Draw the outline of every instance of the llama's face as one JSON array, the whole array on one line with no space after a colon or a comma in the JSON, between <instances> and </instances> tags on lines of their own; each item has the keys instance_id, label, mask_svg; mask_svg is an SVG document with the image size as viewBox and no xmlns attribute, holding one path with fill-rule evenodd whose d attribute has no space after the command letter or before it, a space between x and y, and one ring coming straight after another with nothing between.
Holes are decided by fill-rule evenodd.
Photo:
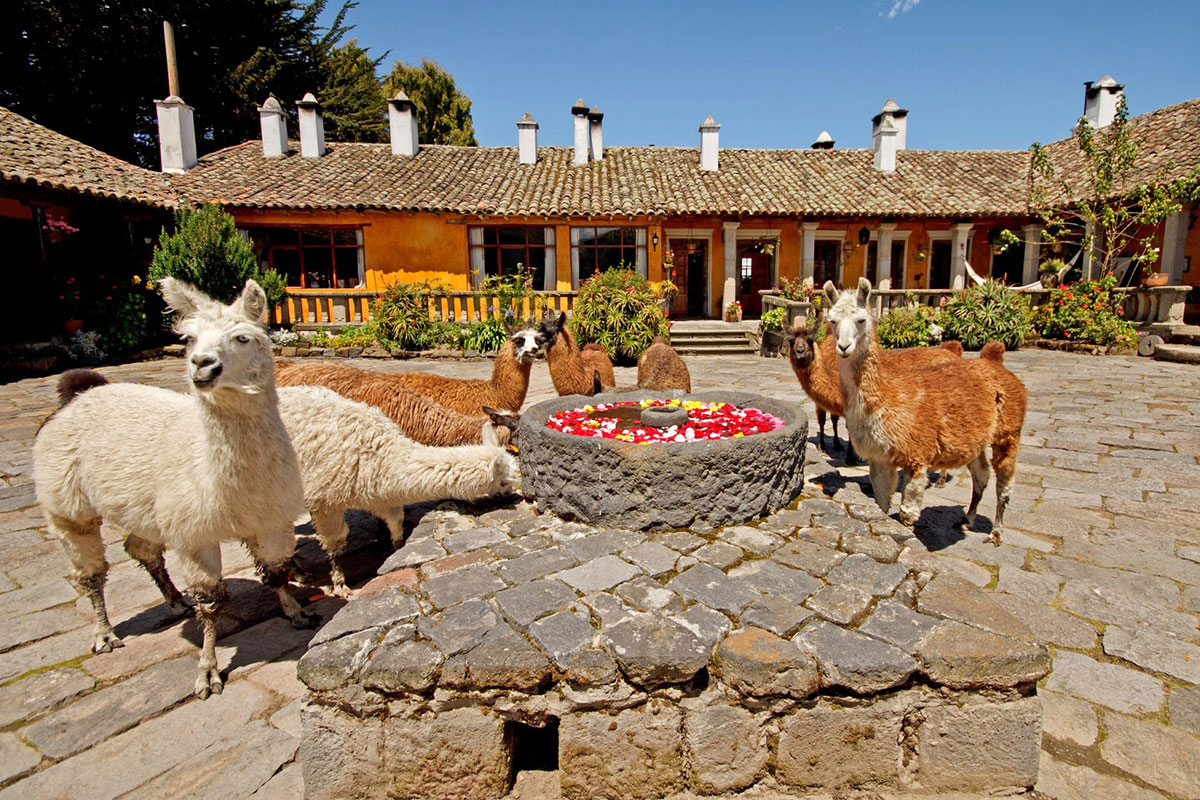
<instances>
[{"instance_id":1,"label":"llama's face","mask_svg":"<svg viewBox=\"0 0 1200 800\"><path fill-rule=\"evenodd\" d=\"M517 462L511 453L503 452L498 455L493 463L493 477L490 495L497 497L512 495L516 490L520 481Z\"/></svg>"},{"instance_id":2,"label":"llama's face","mask_svg":"<svg viewBox=\"0 0 1200 800\"><path fill-rule=\"evenodd\" d=\"M865 352L872 334L872 321L867 303L871 290L870 283L862 277L856 290L846 290L839 293L831 282L825 283L824 292L831 305L828 317L835 340L836 350L840 358L848 358L857 353Z\"/></svg>"},{"instance_id":3,"label":"llama's face","mask_svg":"<svg viewBox=\"0 0 1200 800\"><path fill-rule=\"evenodd\" d=\"M512 334L510 340L513 344L515 358L520 362L526 364L532 363L536 356L542 352L548 343L548 338L537 328L525 328Z\"/></svg>"},{"instance_id":4,"label":"llama's face","mask_svg":"<svg viewBox=\"0 0 1200 800\"><path fill-rule=\"evenodd\" d=\"M543 347L548 348L553 345L556 339L563 329L566 321L566 314L562 312L547 311L542 320L537 327L537 333L543 343Z\"/></svg>"},{"instance_id":5,"label":"llama's face","mask_svg":"<svg viewBox=\"0 0 1200 800\"><path fill-rule=\"evenodd\" d=\"M164 281L164 297L179 316L175 328L184 339L186 347L185 356L192 385L202 396L215 397L222 392L236 392L242 394L257 394L269 386L273 376L271 346L262 322L266 299L262 289L252 281L248 281L240 297L227 307L182 283L175 281L168 285Z\"/></svg>"},{"instance_id":6,"label":"llama's face","mask_svg":"<svg viewBox=\"0 0 1200 800\"><path fill-rule=\"evenodd\" d=\"M804 321L798 321L793 328L785 329L788 343L789 357L793 364L799 367L808 367L814 361L816 344L816 336L821 323L819 318L811 323Z\"/></svg>"}]
</instances>

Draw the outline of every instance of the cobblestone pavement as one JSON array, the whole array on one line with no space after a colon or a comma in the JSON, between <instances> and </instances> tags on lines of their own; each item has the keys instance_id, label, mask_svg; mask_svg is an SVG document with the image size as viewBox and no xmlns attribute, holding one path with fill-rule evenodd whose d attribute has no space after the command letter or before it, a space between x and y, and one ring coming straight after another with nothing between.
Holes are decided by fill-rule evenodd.
<instances>
[{"instance_id":1,"label":"cobblestone pavement","mask_svg":"<svg viewBox=\"0 0 1200 800\"><path fill-rule=\"evenodd\" d=\"M899 554L903 564L932 566L982 587L1051 646L1052 672L1042 683L1045 733L1038 790L1050 797L1196 797L1200 795L1200 373L1192 367L1121 357L1101 358L1034 351L1009 354L1007 362L1027 383L1031 400L1004 544L992 548L981 534L952 526L970 492L966 471L929 490L915 545ZM314 632L293 630L277 613L276 599L260 586L241 547L225 547L225 569L233 596L217 652L228 682L224 695L201 703L190 696L199 631L192 619L171 620L153 584L125 554L117 531L107 529L110 615L127 646L99 657L89 654L91 612L64 577L68 566L57 542L48 539L30 482L30 446L38 425L53 406L53 378L0 385L0 786L0 797L163 795L295 797L303 791L296 758L301 686L294 668ZM727 357L688 359L696 389L722 387L800 401L812 413L784 360ZM837 452L809 463L807 496L861 502L866 470L844 466ZM358 515L353 526L358 584L373 574L388 553L372 522ZM105 368L110 378L184 389L179 360ZM488 374L488 362L367 362L375 370L422 369L469 378ZM326 576L323 556L309 536L302 536L297 559L316 586ZM528 401L554 396L544 363L535 366ZM342 604L312 589L296 589L327 620ZM633 383L633 370L618 369L618 382ZM993 508L990 494L981 507L986 516Z\"/></svg>"}]
</instances>

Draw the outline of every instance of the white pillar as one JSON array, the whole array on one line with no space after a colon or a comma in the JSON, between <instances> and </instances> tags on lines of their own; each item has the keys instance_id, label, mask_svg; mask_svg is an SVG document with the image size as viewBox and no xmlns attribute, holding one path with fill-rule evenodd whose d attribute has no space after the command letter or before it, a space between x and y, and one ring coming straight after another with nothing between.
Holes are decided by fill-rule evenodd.
<instances>
[{"instance_id":1,"label":"white pillar","mask_svg":"<svg viewBox=\"0 0 1200 800\"><path fill-rule=\"evenodd\" d=\"M419 127L415 105L401 89L388 103L390 141L392 154L399 156L415 156L419 151Z\"/></svg>"},{"instance_id":2,"label":"white pillar","mask_svg":"<svg viewBox=\"0 0 1200 800\"><path fill-rule=\"evenodd\" d=\"M967 244L969 235L973 227L973 223L957 223L952 226L952 238L951 289L959 290L965 287L966 275L965 269Z\"/></svg>"},{"instance_id":3,"label":"white pillar","mask_svg":"<svg viewBox=\"0 0 1200 800\"><path fill-rule=\"evenodd\" d=\"M530 165L537 163L537 132L539 127L537 121L526 111L524 116L517 121L518 137L519 163Z\"/></svg>"},{"instance_id":4,"label":"white pillar","mask_svg":"<svg viewBox=\"0 0 1200 800\"><path fill-rule=\"evenodd\" d=\"M163 100L155 101L160 149L161 168L163 172L182 173L198 164L193 111L179 96L172 95Z\"/></svg>"},{"instance_id":5,"label":"white pillar","mask_svg":"<svg viewBox=\"0 0 1200 800\"><path fill-rule=\"evenodd\" d=\"M737 252L737 239L736 234L739 227L739 222L723 222L724 256L724 274L723 299L720 313L723 315L726 307L737 299L737 279L738 275Z\"/></svg>"},{"instance_id":6,"label":"white pillar","mask_svg":"<svg viewBox=\"0 0 1200 800\"><path fill-rule=\"evenodd\" d=\"M1095 225L1090 221L1085 224L1085 239L1092 239L1092 246L1083 248L1081 255L1081 274L1083 280L1088 281L1093 280L1094 258L1093 251L1097 244L1094 239L1095 233Z\"/></svg>"},{"instance_id":7,"label":"white pillar","mask_svg":"<svg viewBox=\"0 0 1200 800\"><path fill-rule=\"evenodd\" d=\"M891 262L893 234L897 226L897 223L878 223L877 264L877 289L892 289L892 284L891 278L892 266Z\"/></svg>"},{"instance_id":8,"label":"white pillar","mask_svg":"<svg viewBox=\"0 0 1200 800\"><path fill-rule=\"evenodd\" d=\"M701 149L700 170L705 171L717 171L719 164L719 132L720 126L709 114L699 128L701 136Z\"/></svg>"},{"instance_id":9,"label":"white pillar","mask_svg":"<svg viewBox=\"0 0 1200 800\"><path fill-rule=\"evenodd\" d=\"M1038 270L1040 257L1042 226L1037 224L1029 224L1022 227L1024 246L1024 254L1022 284L1027 285L1033 283L1038 280Z\"/></svg>"},{"instance_id":10,"label":"white pillar","mask_svg":"<svg viewBox=\"0 0 1200 800\"><path fill-rule=\"evenodd\" d=\"M819 222L801 222L802 249L801 280L812 283L815 275L815 232L819 226Z\"/></svg>"},{"instance_id":11,"label":"white pillar","mask_svg":"<svg viewBox=\"0 0 1200 800\"><path fill-rule=\"evenodd\" d=\"M1189 210L1185 209L1168 217L1165 222L1164 229L1164 239L1161 254L1161 264L1157 270L1169 275L1169 285L1181 285L1184 269L1184 258Z\"/></svg>"},{"instance_id":12,"label":"white pillar","mask_svg":"<svg viewBox=\"0 0 1200 800\"><path fill-rule=\"evenodd\" d=\"M325 155L325 148L323 118L321 107L313 94L309 92L297 103L302 157L309 158L316 158Z\"/></svg>"},{"instance_id":13,"label":"white pillar","mask_svg":"<svg viewBox=\"0 0 1200 800\"><path fill-rule=\"evenodd\" d=\"M582 165L588 163L589 145L589 136L587 115L590 109L586 106L581 97L571 109L573 117L574 150L573 165Z\"/></svg>"}]
</instances>

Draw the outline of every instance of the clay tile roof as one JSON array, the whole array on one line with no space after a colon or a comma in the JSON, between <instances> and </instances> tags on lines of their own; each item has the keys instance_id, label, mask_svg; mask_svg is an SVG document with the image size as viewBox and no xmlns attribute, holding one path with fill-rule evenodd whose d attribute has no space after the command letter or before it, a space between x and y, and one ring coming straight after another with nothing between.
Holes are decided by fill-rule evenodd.
<instances>
[{"instance_id":1,"label":"clay tile roof","mask_svg":"<svg viewBox=\"0 0 1200 800\"><path fill-rule=\"evenodd\" d=\"M1200 166L1200 97L1134 117L1130 121L1132 134L1138 146L1137 167L1130 177L1133 182L1143 182L1155 178L1161 172L1166 181L1185 178ZM1091 195L1091 188L1086 179L1078 146L1073 137L1050 143L1046 148L1056 172L1056 180L1067 184L1071 199L1077 200Z\"/></svg>"},{"instance_id":2,"label":"clay tile roof","mask_svg":"<svg viewBox=\"0 0 1200 800\"><path fill-rule=\"evenodd\" d=\"M1024 213L1028 156L1025 151L900 151L895 174L876 171L871 150L769 150L723 149L719 172L701 172L698 148L609 147L602 161L573 167L571 147L541 147L536 165L519 165L516 147L485 148L424 145L414 157L393 157L387 144L330 143L328 154L318 159L301 158L294 147L286 158L264 159L259 142L253 141L205 156L198 167L173 181L188 198L242 207L323 209L349 208L547 216L623 216L692 214L964 216Z\"/></svg>"},{"instance_id":3,"label":"clay tile roof","mask_svg":"<svg viewBox=\"0 0 1200 800\"><path fill-rule=\"evenodd\" d=\"M158 206L175 206L179 200L167 176L123 161L51 130L0 106L0 180L10 181Z\"/></svg>"}]
</instances>

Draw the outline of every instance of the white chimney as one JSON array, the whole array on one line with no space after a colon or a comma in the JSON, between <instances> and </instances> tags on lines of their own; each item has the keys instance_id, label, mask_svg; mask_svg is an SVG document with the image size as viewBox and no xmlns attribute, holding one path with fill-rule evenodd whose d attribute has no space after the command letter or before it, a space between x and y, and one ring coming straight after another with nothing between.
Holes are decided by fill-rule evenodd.
<instances>
[{"instance_id":1,"label":"white chimney","mask_svg":"<svg viewBox=\"0 0 1200 800\"><path fill-rule=\"evenodd\" d=\"M306 158L315 158L323 156L326 152L324 134L323 117L320 105L312 93L308 92L297 104L298 109L301 149L301 155Z\"/></svg>"},{"instance_id":2,"label":"white chimney","mask_svg":"<svg viewBox=\"0 0 1200 800\"><path fill-rule=\"evenodd\" d=\"M721 126L715 122L712 116L708 115L699 127L699 131L701 135L701 144L700 167L701 171L718 171L719 161L719 130Z\"/></svg>"},{"instance_id":3,"label":"white chimney","mask_svg":"<svg viewBox=\"0 0 1200 800\"><path fill-rule=\"evenodd\" d=\"M815 141L811 145L811 149L833 149L835 142L827 131L822 130Z\"/></svg>"},{"instance_id":4,"label":"white chimney","mask_svg":"<svg viewBox=\"0 0 1200 800\"><path fill-rule=\"evenodd\" d=\"M413 156L419 152L418 120L414 104L401 89L395 97L388 101L389 109L389 126L392 155Z\"/></svg>"},{"instance_id":5,"label":"white chimney","mask_svg":"<svg viewBox=\"0 0 1200 800\"><path fill-rule=\"evenodd\" d=\"M529 112L525 112L522 118L517 121L518 133L519 164L531 164L537 163L537 132L539 125Z\"/></svg>"},{"instance_id":6,"label":"white chimney","mask_svg":"<svg viewBox=\"0 0 1200 800\"><path fill-rule=\"evenodd\" d=\"M874 127L873 137L874 165L877 170L888 173L894 172L896 167L896 154L898 150L899 128L889 115L885 115Z\"/></svg>"},{"instance_id":7,"label":"white chimney","mask_svg":"<svg viewBox=\"0 0 1200 800\"><path fill-rule=\"evenodd\" d=\"M1097 81L1085 83L1085 104L1083 117L1092 128L1100 128L1105 127L1114 121L1119 101L1123 94L1124 85L1119 84L1110 76L1106 75Z\"/></svg>"},{"instance_id":8,"label":"white chimney","mask_svg":"<svg viewBox=\"0 0 1200 800\"><path fill-rule=\"evenodd\" d=\"M176 95L171 95L163 100L155 101L159 136L161 167L163 172L182 173L196 165L197 155L193 109Z\"/></svg>"},{"instance_id":9,"label":"white chimney","mask_svg":"<svg viewBox=\"0 0 1200 800\"><path fill-rule=\"evenodd\" d=\"M286 121L286 115L280 103L275 97L270 96L259 109L264 157L270 158L283 156L288 153L288 143Z\"/></svg>"},{"instance_id":10,"label":"white chimney","mask_svg":"<svg viewBox=\"0 0 1200 800\"><path fill-rule=\"evenodd\" d=\"M897 150L902 150L906 148L907 110L899 108L898 104L892 99L888 99L879 113L872 118L873 125L872 136L874 137L882 120L886 118L890 118L898 132L897 145Z\"/></svg>"},{"instance_id":11,"label":"white chimney","mask_svg":"<svg viewBox=\"0 0 1200 800\"><path fill-rule=\"evenodd\" d=\"M602 129L602 123L603 115L596 107L592 107L589 112L587 118L589 122L589 142L590 156L591 160L596 161L602 160L603 156Z\"/></svg>"},{"instance_id":12,"label":"white chimney","mask_svg":"<svg viewBox=\"0 0 1200 800\"><path fill-rule=\"evenodd\" d=\"M589 149L588 140L588 124L587 117L590 110L580 97L570 110L573 116L574 132L574 152L573 165L582 165L588 162Z\"/></svg>"}]
</instances>

